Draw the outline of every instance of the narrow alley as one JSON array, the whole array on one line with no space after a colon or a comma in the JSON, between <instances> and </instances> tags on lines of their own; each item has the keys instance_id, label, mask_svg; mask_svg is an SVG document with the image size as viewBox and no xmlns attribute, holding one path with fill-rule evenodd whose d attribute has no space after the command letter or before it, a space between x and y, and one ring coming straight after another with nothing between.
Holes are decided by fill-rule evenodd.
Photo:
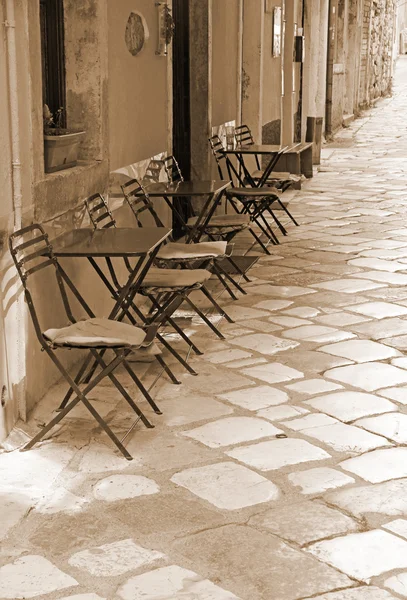
<instances>
[{"instance_id":1,"label":"narrow alley","mask_svg":"<svg viewBox=\"0 0 407 600\"><path fill-rule=\"evenodd\" d=\"M152 388L163 415L154 415L155 430L136 429L127 445L135 460L128 462L118 455L79 406L47 440L29 452L0 453L0 490L8 494L2 504L0 565L0 599L35 598L47 600L165 600L170 599L229 600L383 600L407 597L407 357L407 235L406 220L407 150L407 56L397 62L393 97L381 100L324 147L319 172L297 192L287 192L290 206L301 226L289 225L289 235L253 268L247 295L225 305L235 323L220 323L227 341L213 340L199 322L193 322L194 336L206 353L189 361L200 368L198 377L184 375L178 389L161 378ZM104 386L95 391L95 404L106 421L121 430L130 418L117 393ZM21 429L31 435L55 406L55 395L61 396L61 385L51 389ZM142 366L150 383L155 383L155 367L148 363Z\"/></svg>"}]
</instances>

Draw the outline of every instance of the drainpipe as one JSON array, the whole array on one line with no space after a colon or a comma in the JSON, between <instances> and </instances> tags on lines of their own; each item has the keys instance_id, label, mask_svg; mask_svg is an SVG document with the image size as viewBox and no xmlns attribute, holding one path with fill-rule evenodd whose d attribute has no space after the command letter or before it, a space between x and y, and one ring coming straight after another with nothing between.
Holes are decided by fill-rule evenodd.
<instances>
[{"instance_id":1,"label":"drainpipe","mask_svg":"<svg viewBox=\"0 0 407 600\"><path fill-rule=\"evenodd\" d=\"M6 49L8 62L9 104L10 115L11 147L12 160L11 165L12 193L12 201L14 217L14 230L20 229L22 225L22 184L20 151L21 147L20 138L20 122L18 102L17 52L16 45L16 34L15 5L14 0L5 0L5 20L4 24L6 32ZM26 341L24 296L18 293L16 311L17 320L15 324L16 338L16 362L17 382L15 395L19 415L24 421L26 418L25 380L26 372L25 349Z\"/></svg>"},{"instance_id":2,"label":"drainpipe","mask_svg":"<svg viewBox=\"0 0 407 600\"><path fill-rule=\"evenodd\" d=\"M21 228L22 218L22 192L21 171L20 148L19 118L18 101L17 62L15 23L14 0L6 0L6 19L4 23L6 31L6 38L8 62L9 98L11 133L12 169L12 180L14 223L14 230Z\"/></svg>"}]
</instances>

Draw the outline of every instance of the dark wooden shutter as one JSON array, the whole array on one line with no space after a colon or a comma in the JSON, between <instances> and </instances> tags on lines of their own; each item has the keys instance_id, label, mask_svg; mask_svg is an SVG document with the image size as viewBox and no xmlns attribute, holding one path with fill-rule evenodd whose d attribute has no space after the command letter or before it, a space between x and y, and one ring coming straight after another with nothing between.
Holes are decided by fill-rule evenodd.
<instances>
[{"instance_id":1,"label":"dark wooden shutter","mask_svg":"<svg viewBox=\"0 0 407 600\"><path fill-rule=\"evenodd\" d=\"M63 0L40 0L41 49L42 61L42 71L43 103L48 105L53 114L61 107L66 107L65 69L64 28Z\"/></svg>"}]
</instances>

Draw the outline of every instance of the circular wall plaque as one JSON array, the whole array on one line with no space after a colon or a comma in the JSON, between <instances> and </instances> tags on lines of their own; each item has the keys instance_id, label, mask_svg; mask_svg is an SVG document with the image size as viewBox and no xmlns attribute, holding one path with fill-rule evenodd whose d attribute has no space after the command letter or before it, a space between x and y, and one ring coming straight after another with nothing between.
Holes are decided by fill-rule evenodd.
<instances>
[{"instance_id":1,"label":"circular wall plaque","mask_svg":"<svg viewBox=\"0 0 407 600\"><path fill-rule=\"evenodd\" d=\"M134 56L137 56L143 49L149 37L149 33L146 21L142 15L135 12L131 12L126 25L125 36L125 40L128 51Z\"/></svg>"}]
</instances>

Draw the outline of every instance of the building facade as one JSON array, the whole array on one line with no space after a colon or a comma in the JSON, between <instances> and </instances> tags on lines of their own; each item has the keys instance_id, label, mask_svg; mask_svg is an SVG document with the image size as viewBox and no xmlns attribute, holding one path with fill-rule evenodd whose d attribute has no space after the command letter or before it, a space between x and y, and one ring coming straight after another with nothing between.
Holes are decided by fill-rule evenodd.
<instances>
[{"instance_id":1,"label":"building facade","mask_svg":"<svg viewBox=\"0 0 407 600\"><path fill-rule=\"evenodd\" d=\"M1 45L0 50L0 178L2 193L0 201L0 441L7 436L19 416L23 419L59 376L39 347L22 299L21 289L8 254L7 240L9 233L27 223L42 222L51 236L88 223L82 200L96 191L107 194L120 226L130 220L118 192L120 182L135 175L141 178L151 158L174 152L187 179L217 177L208 148L207 137L216 132L223 136L227 125L249 124L256 141L287 144L312 136L317 145L322 136L329 136L378 98L390 93L393 63L404 24L405 10L396 12L394 0L176 0L155 3L151 0L0 0ZM53 173L44 172L43 113L44 97L54 103L53 110L63 105L68 127L86 131L80 147L80 161L76 167ZM111 301L90 268L81 261L71 259L65 266L97 314L107 314ZM39 275L35 298L45 325L62 326L66 324L55 295L53 282ZM165 4L171 9L176 29L171 42L171 21L164 18ZM73 360L68 350L60 353L67 365ZM170 215L157 203L163 219L170 224Z\"/></svg>"}]
</instances>

